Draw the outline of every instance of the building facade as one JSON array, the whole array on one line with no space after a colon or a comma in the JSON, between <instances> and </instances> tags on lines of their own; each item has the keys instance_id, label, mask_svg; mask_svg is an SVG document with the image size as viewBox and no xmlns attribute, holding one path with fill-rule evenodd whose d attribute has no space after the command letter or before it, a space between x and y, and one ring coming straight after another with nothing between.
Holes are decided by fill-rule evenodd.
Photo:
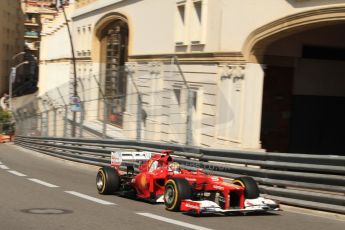
<instances>
[{"instance_id":1,"label":"building facade","mask_svg":"<svg viewBox=\"0 0 345 230\"><path fill-rule=\"evenodd\" d=\"M24 15L24 26L25 30L24 37L25 46L23 54L24 60L29 61L28 65L24 65L24 74L21 80L18 84L14 84L14 88L18 90L13 99L13 110L17 125L17 134L26 129L29 136L48 133L37 129L50 126L50 122L46 121L49 117L38 115L39 111L45 109L46 104L43 105L39 103L48 99L40 97L49 90L65 84L67 89L71 71L71 49L69 43L65 20L60 6L61 2L57 0L24 0L22 4ZM67 14L70 15L73 8L68 6L69 1L64 1ZM23 119L29 119L26 123Z\"/></svg>"},{"instance_id":2,"label":"building facade","mask_svg":"<svg viewBox=\"0 0 345 230\"><path fill-rule=\"evenodd\" d=\"M41 38L42 27L43 23L50 22L54 17L56 13L55 5L53 0L28 0L22 2L22 6L24 15L24 50L25 54L23 59L29 62L28 64L23 67L24 75L18 80L14 86L16 92L14 95L15 97L31 94L36 92L38 88L38 81L40 56Z\"/></svg>"},{"instance_id":3,"label":"building facade","mask_svg":"<svg viewBox=\"0 0 345 230\"><path fill-rule=\"evenodd\" d=\"M13 65L12 61L12 57L19 52L23 51L23 12L21 8L20 2L16 1L5 0L0 2L0 12L2 19L0 22L0 28L1 32L0 41L1 50L0 55L0 98L4 93L8 93L9 85L9 77L10 69Z\"/></svg>"},{"instance_id":4,"label":"building facade","mask_svg":"<svg viewBox=\"0 0 345 230\"><path fill-rule=\"evenodd\" d=\"M42 23L41 39L40 46L41 47L40 54L40 70L39 77L40 75L39 84L39 96L50 90L60 85L67 84L70 80L73 68L72 67L71 49L68 32L65 19L61 9L57 11ZM66 5L65 9L68 19L69 20L74 8L74 4L70 5Z\"/></svg>"},{"instance_id":5,"label":"building facade","mask_svg":"<svg viewBox=\"0 0 345 230\"><path fill-rule=\"evenodd\" d=\"M53 0L37 1L25 1L22 3L24 14L24 30L25 28L24 36L26 48L34 55L39 59L39 52L41 36L42 24L53 20L54 16L56 12L55 6Z\"/></svg>"},{"instance_id":6,"label":"building facade","mask_svg":"<svg viewBox=\"0 0 345 230\"><path fill-rule=\"evenodd\" d=\"M79 0L72 15L73 35L77 60L77 73L79 78L86 79L98 89L89 92L85 98L103 98L103 100L86 100L85 107L90 109L85 115L86 120L106 120L122 133L124 137L208 147L276 151L280 152L333 153L343 153L345 148L342 142L344 135L345 81L342 64L344 60L344 37L345 0L268 0L264 2L252 0L139 0L135 1L125 0Z\"/></svg>"}]
</instances>

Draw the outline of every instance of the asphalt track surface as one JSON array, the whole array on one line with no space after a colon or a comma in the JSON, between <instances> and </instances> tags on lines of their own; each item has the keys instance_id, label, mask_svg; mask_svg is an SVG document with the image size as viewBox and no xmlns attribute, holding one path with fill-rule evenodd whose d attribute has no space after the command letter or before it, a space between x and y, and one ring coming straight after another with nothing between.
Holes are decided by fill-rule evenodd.
<instances>
[{"instance_id":1,"label":"asphalt track surface","mask_svg":"<svg viewBox=\"0 0 345 230\"><path fill-rule=\"evenodd\" d=\"M26 150L9 143L0 145L0 230L53 230L58 229L79 230L108 230L112 229L121 230L159 230L164 229L168 230L187 229L204 230L217 229L246 230L250 229L261 230L273 229L286 230L301 230L305 229L322 230L336 230L345 229L345 221L325 218L321 216L313 216L305 214L286 211L275 212L263 215L192 217L181 213L169 212L165 210L164 205L154 205L111 195L107 196L99 195L95 185L95 178L98 168L77 163L73 163Z\"/></svg>"}]
</instances>

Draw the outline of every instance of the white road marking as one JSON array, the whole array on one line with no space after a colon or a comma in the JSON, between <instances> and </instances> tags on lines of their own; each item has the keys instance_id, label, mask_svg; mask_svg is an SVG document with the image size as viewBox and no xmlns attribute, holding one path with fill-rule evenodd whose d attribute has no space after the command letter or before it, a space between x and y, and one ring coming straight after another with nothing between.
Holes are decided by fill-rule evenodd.
<instances>
[{"instance_id":1,"label":"white road marking","mask_svg":"<svg viewBox=\"0 0 345 230\"><path fill-rule=\"evenodd\" d=\"M4 164L1 162L0 160L0 164Z\"/></svg>"},{"instance_id":2,"label":"white road marking","mask_svg":"<svg viewBox=\"0 0 345 230\"><path fill-rule=\"evenodd\" d=\"M65 191L66 193L71 194L78 197L83 198L87 200L89 200L100 204L107 205L116 205L116 204L106 201L96 198L83 194L73 191Z\"/></svg>"},{"instance_id":3,"label":"white road marking","mask_svg":"<svg viewBox=\"0 0 345 230\"><path fill-rule=\"evenodd\" d=\"M180 226L196 230L213 230L209 228L207 228L200 226L195 225L180 221L168 218L153 214L149 213L136 213L136 214L140 215L154 219L169 223Z\"/></svg>"},{"instance_id":4,"label":"white road marking","mask_svg":"<svg viewBox=\"0 0 345 230\"><path fill-rule=\"evenodd\" d=\"M22 177L26 177L27 175L21 173L13 170L9 170L8 172L15 175Z\"/></svg>"},{"instance_id":5,"label":"white road marking","mask_svg":"<svg viewBox=\"0 0 345 230\"><path fill-rule=\"evenodd\" d=\"M10 169L5 165L0 165L1 170L2 169L6 169L4 170Z\"/></svg>"},{"instance_id":6,"label":"white road marking","mask_svg":"<svg viewBox=\"0 0 345 230\"><path fill-rule=\"evenodd\" d=\"M46 186L46 187L55 188L59 187L59 186L45 182L44 181L32 178L27 179L29 180L39 184Z\"/></svg>"}]
</instances>

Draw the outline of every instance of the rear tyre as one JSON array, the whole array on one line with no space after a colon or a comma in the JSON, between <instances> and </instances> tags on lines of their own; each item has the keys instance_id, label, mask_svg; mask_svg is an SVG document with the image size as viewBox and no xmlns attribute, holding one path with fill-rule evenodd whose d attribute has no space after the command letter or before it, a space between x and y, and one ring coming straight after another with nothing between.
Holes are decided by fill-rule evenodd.
<instances>
[{"instance_id":1,"label":"rear tyre","mask_svg":"<svg viewBox=\"0 0 345 230\"><path fill-rule=\"evenodd\" d=\"M108 167L103 167L99 169L96 178L96 186L99 193L102 194L106 195L107 194L112 194L117 191L120 187L120 177L118 173L114 168Z\"/></svg>"},{"instance_id":2,"label":"rear tyre","mask_svg":"<svg viewBox=\"0 0 345 230\"><path fill-rule=\"evenodd\" d=\"M233 184L238 185L244 188L244 193L245 199L254 199L259 197L260 193L258 186L254 179L250 177L240 177L235 179L234 178Z\"/></svg>"},{"instance_id":3,"label":"rear tyre","mask_svg":"<svg viewBox=\"0 0 345 230\"><path fill-rule=\"evenodd\" d=\"M179 211L180 209L182 200L189 199L191 198L192 194L192 188L186 179L182 178L172 178L174 179L170 179L166 182L164 194L164 202L167 210L172 211Z\"/></svg>"}]
</instances>

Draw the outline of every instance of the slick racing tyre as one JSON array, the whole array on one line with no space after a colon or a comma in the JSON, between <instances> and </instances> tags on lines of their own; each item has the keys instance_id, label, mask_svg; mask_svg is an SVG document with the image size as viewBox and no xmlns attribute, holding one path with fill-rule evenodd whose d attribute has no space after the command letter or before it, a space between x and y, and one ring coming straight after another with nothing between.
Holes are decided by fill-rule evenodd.
<instances>
[{"instance_id":1,"label":"slick racing tyre","mask_svg":"<svg viewBox=\"0 0 345 230\"><path fill-rule=\"evenodd\" d=\"M241 177L234 179L233 184L238 185L244 188L244 193L245 199L253 199L258 198L260 193L259 190L259 189L254 179L250 177Z\"/></svg>"},{"instance_id":2,"label":"slick racing tyre","mask_svg":"<svg viewBox=\"0 0 345 230\"><path fill-rule=\"evenodd\" d=\"M192 194L192 189L190 185L186 179L182 178L172 178L174 179L170 179L166 182L164 194L164 202L167 210L172 211L179 211L180 209L181 204L182 200L189 199L191 198Z\"/></svg>"},{"instance_id":3,"label":"slick racing tyre","mask_svg":"<svg viewBox=\"0 0 345 230\"><path fill-rule=\"evenodd\" d=\"M103 167L99 169L99 170L96 177L96 185L97 189L100 194L112 194L118 190L120 186L120 177L117 171L114 169L110 167Z\"/></svg>"}]
</instances>

